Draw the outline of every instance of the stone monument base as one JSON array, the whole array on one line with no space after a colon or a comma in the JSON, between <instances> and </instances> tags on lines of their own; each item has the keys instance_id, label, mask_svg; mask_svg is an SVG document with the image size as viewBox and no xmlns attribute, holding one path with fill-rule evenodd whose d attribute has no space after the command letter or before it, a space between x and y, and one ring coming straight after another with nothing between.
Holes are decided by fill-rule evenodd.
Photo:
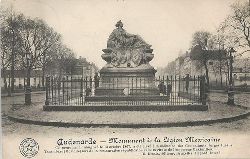
<instances>
[{"instance_id":1,"label":"stone monument base","mask_svg":"<svg viewBox=\"0 0 250 159\"><path fill-rule=\"evenodd\" d=\"M156 70L151 66L148 64L143 64L135 68L120 68L108 67L108 65L100 70L100 82L99 87L96 88L95 93L96 96L127 96L132 95L134 96L139 95L137 96L144 95L159 95L159 91L157 87L155 85L155 74Z\"/></svg>"}]
</instances>

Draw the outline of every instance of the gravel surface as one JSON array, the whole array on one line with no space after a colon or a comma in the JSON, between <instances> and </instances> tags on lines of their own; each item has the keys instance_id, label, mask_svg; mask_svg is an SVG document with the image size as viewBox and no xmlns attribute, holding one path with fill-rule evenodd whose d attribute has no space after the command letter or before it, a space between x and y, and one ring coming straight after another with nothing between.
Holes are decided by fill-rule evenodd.
<instances>
[{"instance_id":1,"label":"gravel surface","mask_svg":"<svg viewBox=\"0 0 250 159\"><path fill-rule=\"evenodd\" d=\"M250 134L250 116L245 119L228 123L221 123L203 126L176 127L164 128L121 128L82 128L84 127L78 128L73 127L67 128L61 127L45 126L33 125L17 123L10 121L7 119L3 119L3 122L5 122L5 125L3 125L3 136L10 135L14 135L12 134L23 136L34 136L32 135L45 136L43 135L54 137L59 135L62 136L71 136L72 134L77 135L91 135L114 134L130 134L128 133L135 134L163 134L161 133L170 134L182 133L189 134L205 134L209 133L213 134L228 133L233 134L231 133L240 134L238 133L245 134Z\"/></svg>"},{"instance_id":2,"label":"gravel surface","mask_svg":"<svg viewBox=\"0 0 250 159\"><path fill-rule=\"evenodd\" d=\"M244 106L249 107L250 107L250 93L244 93L238 94L239 93L235 94L235 104ZM224 103L227 102L228 98L228 95L225 93L216 93L214 92L209 94L209 99L213 101L219 101Z\"/></svg>"},{"instance_id":3,"label":"gravel surface","mask_svg":"<svg viewBox=\"0 0 250 159\"><path fill-rule=\"evenodd\" d=\"M23 108L24 96L18 96L14 97L2 97L2 121L3 135L15 134L26 135L36 134L37 135L44 135L44 134L54 136L58 134L66 135L75 134L91 134L116 133L148 133L152 134L159 133L174 133L178 132L185 133L223 133L227 132L234 133L240 133L249 134L250 126L250 117L241 120L228 123L221 123L203 126L185 127L158 128L142 128L138 129L126 128L68 128L47 126L31 125L18 123L8 120L5 114L7 114L9 110L21 111ZM150 113L155 119L159 119L168 115L170 119L174 119L180 118L180 112L175 112L175 115L171 116L172 112L167 114L163 114L167 112L160 112L161 116L155 112L154 113L150 112ZM33 106L37 106L44 102L44 94L36 94L32 96L35 101ZM214 94L211 96L210 94L210 100L220 101L225 103L225 98L219 97L220 94ZM123 112L120 116L114 117L110 114L111 119L106 119L106 121L111 120L116 120L120 121L122 117L126 116L126 112ZM224 112L223 108L219 109L219 113L235 113L234 110L229 107L228 112ZM242 97L244 102L249 100L249 94L241 94L240 98ZM87 116L89 121L93 116L97 116L102 120L102 114L94 114ZM202 118L204 113L205 112L198 112L197 118ZM182 115L188 119L190 116L190 114L185 114L185 111ZM152 121L151 117L147 116L144 112L140 112L148 117L148 121ZM67 114L66 116L61 114L64 119L71 118ZM139 115L135 113L133 116L141 120ZM222 106L218 101L214 103L218 103L218 107ZM58 114L58 112L52 112L52 114ZM9 106L14 103L14 106Z\"/></svg>"},{"instance_id":4,"label":"gravel surface","mask_svg":"<svg viewBox=\"0 0 250 159\"><path fill-rule=\"evenodd\" d=\"M78 112L70 111L50 111L52 112L43 111L42 108L43 105L35 104L28 106L17 105L10 110L9 114L10 116L20 118L28 119L38 121L43 121L48 122L53 121L71 123L84 123L89 124L87 123L100 124L120 124L124 123L125 124L129 123L138 124L154 124L174 122L195 121L217 119L239 115L246 112L246 110L236 107L228 106L219 102L212 102L208 111L165 111L161 112L149 111L105 111L107 112L101 111L97 112L87 111L76 111Z\"/></svg>"}]
</instances>

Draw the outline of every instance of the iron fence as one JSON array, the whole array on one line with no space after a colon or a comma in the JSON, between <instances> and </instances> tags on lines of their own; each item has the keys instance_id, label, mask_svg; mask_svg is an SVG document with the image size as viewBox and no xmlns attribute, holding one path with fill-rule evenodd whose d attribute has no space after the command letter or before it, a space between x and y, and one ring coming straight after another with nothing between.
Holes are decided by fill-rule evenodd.
<instances>
[{"instance_id":1,"label":"iron fence","mask_svg":"<svg viewBox=\"0 0 250 159\"><path fill-rule=\"evenodd\" d=\"M120 105L206 105L206 91L205 78L202 76L194 76L189 78L178 76L165 76L152 79L136 77L118 78L111 78L103 80L99 80L91 78L92 77L80 78L67 76L63 77L48 76L46 79L46 98L45 105L74 106L82 106L86 105L91 106L91 105L95 106Z\"/></svg>"}]
</instances>

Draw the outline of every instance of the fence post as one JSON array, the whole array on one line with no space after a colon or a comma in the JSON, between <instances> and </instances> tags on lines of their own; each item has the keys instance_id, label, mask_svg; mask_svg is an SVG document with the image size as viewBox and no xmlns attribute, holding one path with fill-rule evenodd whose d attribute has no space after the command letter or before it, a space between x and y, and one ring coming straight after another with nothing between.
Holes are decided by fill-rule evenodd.
<instances>
[{"instance_id":1,"label":"fence post","mask_svg":"<svg viewBox=\"0 0 250 159\"><path fill-rule=\"evenodd\" d=\"M83 77L81 77L80 86L80 103L83 104Z\"/></svg>"},{"instance_id":2,"label":"fence post","mask_svg":"<svg viewBox=\"0 0 250 159\"><path fill-rule=\"evenodd\" d=\"M48 75L46 78L46 89L45 87L46 91L46 96L45 105L49 105L49 92L50 82L50 78Z\"/></svg>"},{"instance_id":3,"label":"fence post","mask_svg":"<svg viewBox=\"0 0 250 159\"><path fill-rule=\"evenodd\" d=\"M205 77L203 76L201 76L200 87L200 98L202 105L206 105L206 90L205 81Z\"/></svg>"},{"instance_id":4,"label":"fence post","mask_svg":"<svg viewBox=\"0 0 250 159\"><path fill-rule=\"evenodd\" d=\"M80 83L80 97L83 97L83 78L81 78Z\"/></svg>"},{"instance_id":5,"label":"fence post","mask_svg":"<svg viewBox=\"0 0 250 159\"><path fill-rule=\"evenodd\" d=\"M59 79L57 80L58 84L57 82L58 90L57 89L58 93L58 103L60 106L61 102L61 98L60 100L61 96L60 98L61 88L61 80L62 80L61 76L57 78Z\"/></svg>"},{"instance_id":6,"label":"fence post","mask_svg":"<svg viewBox=\"0 0 250 159\"><path fill-rule=\"evenodd\" d=\"M90 85L90 90L92 90L92 77L90 75L89 87Z\"/></svg>"},{"instance_id":7,"label":"fence post","mask_svg":"<svg viewBox=\"0 0 250 159\"><path fill-rule=\"evenodd\" d=\"M65 104L65 97L64 99L65 91L65 77L63 77L62 80L62 104Z\"/></svg>"},{"instance_id":8,"label":"fence post","mask_svg":"<svg viewBox=\"0 0 250 159\"><path fill-rule=\"evenodd\" d=\"M68 104L69 100L69 91L68 93L69 89L68 91L69 86L68 82L69 84L69 79L67 74L66 79L66 91L67 89L66 96L66 104Z\"/></svg>"}]
</instances>

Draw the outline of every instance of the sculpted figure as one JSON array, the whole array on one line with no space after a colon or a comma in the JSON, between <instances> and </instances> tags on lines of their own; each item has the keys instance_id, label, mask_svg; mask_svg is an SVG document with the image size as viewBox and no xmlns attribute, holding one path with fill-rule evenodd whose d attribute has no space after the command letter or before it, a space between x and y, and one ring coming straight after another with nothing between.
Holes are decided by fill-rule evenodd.
<instances>
[{"instance_id":1,"label":"sculpted figure","mask_svg":"<svg viewBox=\"0 0 250 159\"><path fill-rule=\"evenodd\" d=\"M107 45L107 48L113 49L112 48L118 49L133 48L131 49L140 48L148 49L152 46L148 44L138 35L135 35L127 33L125 29L123 29L123 24L120 19L120 21L117 22L115 26L117 27L117 28L113 30L113 31L109 37Z\"/></svg>"},{"instance_id":2,"label":"sculpted figure","mask_svg":"<svg viewBox=\"0 0 250 159\"><path fill-rule=\"evenodd\" d=\"M138 66L143 63L146 63L147 60L145 54L145 50L153 50L149 48L152 46L148 44L138 35L131 34L127 33L125 29L123 29L123 24L121 20L116 23L116 27L110 35L108 39L106 52L108 53L104 55L103 54L104 59L108 61L108 57L110 57L110 63L115 67L134 67Z\"/></svg>"}]
</instances>

